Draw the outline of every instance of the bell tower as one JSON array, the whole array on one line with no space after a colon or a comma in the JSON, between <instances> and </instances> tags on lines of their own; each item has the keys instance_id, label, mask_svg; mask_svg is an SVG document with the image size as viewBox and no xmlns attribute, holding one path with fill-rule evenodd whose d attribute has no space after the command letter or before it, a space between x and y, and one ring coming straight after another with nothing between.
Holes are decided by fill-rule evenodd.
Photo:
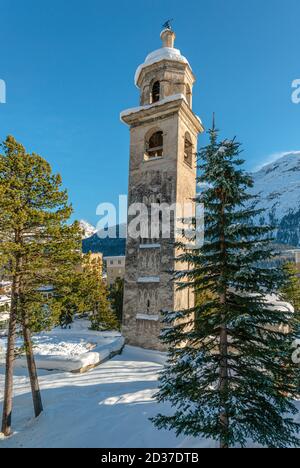
<instances>
[{"instance_id":1,"label":"bell tower","mask_svg":"<svg viewBox=\"0 0 300 468\"><path fill-rule=\"evenodd\" d=\"M161 32L162 47L149 54L143 64L138 67L135 76L135 84L140 90L140 106L121 112L121 120L130 127L130 156L128 201L129 207L135 203L144 203L150 215L152 205L161 206L184 205L194 199L196 192L196 164L195 157L198 134L204 131L201 121L192 111L192 96L195 77L187 60L174 45L176 36L170 27ZM176 212L170 219L170 236L164 236L161 227L153 233L150 228L148 235L139 237L128 235L126 249L126 264L122 331L129 345L159 350L164 349L159 339L161 327L161 310L177 310L193 306L193 294L187 290L178 291L172 279L172 272L177 266L175 260L177 254L175 246L176 238ZM129 209L128 226L133 219Z\"/></svg>"}]
</instances>

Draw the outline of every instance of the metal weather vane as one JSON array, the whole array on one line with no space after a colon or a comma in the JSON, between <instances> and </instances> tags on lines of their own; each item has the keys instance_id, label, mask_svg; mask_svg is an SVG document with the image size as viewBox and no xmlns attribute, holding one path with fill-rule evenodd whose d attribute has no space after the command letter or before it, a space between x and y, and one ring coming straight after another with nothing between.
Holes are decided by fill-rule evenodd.
<instances>
[{"instance_id":1,"label":"metal weather vane","mask_svg":"<svg viewBox=\"0 0 300 468\"><path fill-rule=\"evenodd\" d=\"M175 20L171 19L169 19L161 26L165 29L168 29L172 31L172 25L171 23Z\"/></svg>"}]
</instances>

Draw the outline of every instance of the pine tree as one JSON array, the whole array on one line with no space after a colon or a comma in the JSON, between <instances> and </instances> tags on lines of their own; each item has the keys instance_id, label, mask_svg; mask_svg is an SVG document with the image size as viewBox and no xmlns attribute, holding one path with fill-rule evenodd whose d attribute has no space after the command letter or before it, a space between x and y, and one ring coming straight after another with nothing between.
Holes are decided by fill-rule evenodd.
<instances>
[{"instance_id":1,"label":"pine tree","mask_svg":"<svg viewBox=\"0 0 300 468\"><path fill-rule=\"evenodd\" d=\"M261 216L248 192L253 185L252 178L241 169L243 162L240 157L240 144L234 140L218 142L218 132L214 127L210 132L210 144L199 153L200 184L207 186L197 198L197 202L205 204L205 241L202 247L188 248L183 243L179 246L184 252L178 256L178 262L190 263L190 270L178 271L173 274L179 288L192 287L197 295L207 299L198 301L192 309L165 312L164 316L165 328L162 333L162 341L169 348L168 362L160 378L160 387L157 396L158 402L169 401L174 409L174 415L159 415L153 419L156 427L176 430L176 435L183 434L218 440L222 449L237 445L244 446L250 441L269 447L285 447L297 445L299 427L289 415L297 412L293 403L297 390L297 378L299 370L292 362L292 344L296 336L297 324L291 311L281 312L270 306L266 294L278 294L284 277L278 269L266 266L269 259L273 257L270 241L270 228L262 225L256 226L254 221Z\"/></svg>"},{"instance_id":2,"label":"pine tree","mask_svg":"<svg viewBox=\"0 0 300 468\"><path fill-rule=\"evenodd\" d=\"M118 323L115 314L111 309L108 298L108 289L102 278L102 263L99 259L91 257L91 254L86 254L83 263L82 271L79 275L79 303L81 302L81 307L85 312L90 311L91 328L98 331L118 328Z\"/></svg>"},{"instance_id":3,"label":"pine tree","mask_svg":"<svg viewBox=\"0 0 300 468\"><path fill-rule=\"evenodd\" d=\"M0 254L5 273L12 281L11 307L9 325L6 362L5 388L3 410L2 431L7 437L11 432L13 381L13 367L15 356L15 345L17 325L21 327L24 341L35 412L36 417L43 411L33 351L31 332L51 327L57 319L51 299L46 298L42 288L53 283L62 275L67 276L78 260L80 245L80 231L78 225L66 225L73 209L68 205L67 192L61 189L61 179L59 175L53 175L49 164L37 154L28 154L23 146L10 136L2 145L3 152L0 156Z\"/></svg>"},{"instance_id":4,"label":"pine tree","mask_svg":"<svg viewBox=\"0 0 300 468\"><path fill-rule=\"evenodd\" d=\"M87 300L82 291L82 286L83 276L81 271L81 257L77 267L68 276L62 275L56 279L55 286L55 295L54 300L57 307L58 321L62 328L67 328L71 326L76 314L80 315L88 311L86 307Z\"/></svg>"},{"instance_id":5,"label":"pine tree","mask_svg":"<svg viewBox=\"0 0 300 468\"><path fill-rule=\"evenodd\" d=\"M112 308L115 313L116 317L120 325L122 323L123 309L124 286L124 280L120 278L117 278L113 285L110 287L109 294L109 299L111 303Z\"/></svg>"}]
</instances>

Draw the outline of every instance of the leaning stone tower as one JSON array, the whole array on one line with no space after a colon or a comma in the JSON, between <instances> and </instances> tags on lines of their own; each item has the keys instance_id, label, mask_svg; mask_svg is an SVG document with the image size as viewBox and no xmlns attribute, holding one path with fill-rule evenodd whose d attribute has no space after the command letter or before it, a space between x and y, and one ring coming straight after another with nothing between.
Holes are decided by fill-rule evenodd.
<instances>
[{"instance_id":1,"label":"leaning stone tower","mask_svg":"<svg viewBox=\"0 0 300 468\"><path fill-rule=\"evenodd\" d=\"M195 78L187 59L181 55L180 51L174 48L175 34L171 29L166 29L161 32L162 47L148 55L144 63L137 68L135 82L140 91L140 106L122 112L121 118L130 128L130 156L128 202L130 207L133 203L143 203L150 208L151 204L164 205L183 204L189 202L196 196L196 167L194 154L197 148L197 136L204 130L201 121L192 111L192 95ZM159 339L161 325L161 310L176 310L193 306L193 295L189 290L177 291L172 279L171 273L175 267L175 252L176 214L171 217L171 238L164 238L160 229L158 235L153 236L151 232L145 237L134 238L128 235L126 250L126 265L124 298L123 333L128 344L151 349L162 350L162 345ZM129 213L128 224L133 220Z\"/></svg>"}]
</instances>

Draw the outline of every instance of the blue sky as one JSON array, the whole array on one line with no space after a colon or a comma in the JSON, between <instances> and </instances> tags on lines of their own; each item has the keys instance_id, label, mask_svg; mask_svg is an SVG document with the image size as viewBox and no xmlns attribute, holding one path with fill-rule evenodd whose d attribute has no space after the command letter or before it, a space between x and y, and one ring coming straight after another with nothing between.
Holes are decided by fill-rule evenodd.
<instances>
[{"instance_id":1,"label":"blue sky","mask_svg":"<svg viewBox=\"0 0 300 468\"><path fill-rule=\"evenodd\" d=\"M214 111L223 137L236 136L243 143L247 169L254 169L275 153L300 149L300 106L291 102L291 82L300 77L299 37L300 1L295 0L191 0L185 3L181 0L131 0L127 1L77 0L0 0L0 79L5 80L7 87L7 104L0 104L0 139L11 133L31 151L38 152L50 162L56 172L60 172L73 204L76 218L97 222L96 207L99 202L116 202L119 194L127 193L129 142L129 131L119 120L120 110L138 105L139 99L133 80L135 70L148 53L160 47L159 35L162 23L169 18L174 18L174 26L177 36L176 45L189 60L197 79L194 91L193 108L208 128ZM203 135L198 142L200 146L207 142Z\"/></svg>"}]
</instances>

